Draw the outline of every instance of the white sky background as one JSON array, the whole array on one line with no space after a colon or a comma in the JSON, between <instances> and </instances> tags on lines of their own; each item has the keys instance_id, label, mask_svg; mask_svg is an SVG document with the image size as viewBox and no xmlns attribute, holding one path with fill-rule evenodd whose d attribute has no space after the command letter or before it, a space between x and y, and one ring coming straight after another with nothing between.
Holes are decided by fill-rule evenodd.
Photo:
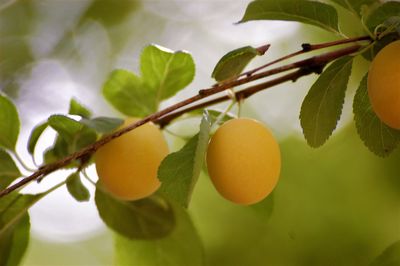
<instances>
[{"instance_id":1,"label":"white sky background","mask_svg":"<svg viewBox=\"0 0 400 266\"><path fill-rule=\"evenodd\" d=\"M82 53L81 64L61 61L54 58L38 61L30 75L23 79L18 107L22 116L22 129L18 149L23 156L29 158L25 152L25 144L31 129L34 125L46 119L50 114L67 112L70 98L75 97L91 108L95 115L118 115L105 101L100 95L101 85L108 71L104 66L111 63L116 67L137 71L139 66L138 58L142 48L149 43L155 43L174 50L186 50L192 53L196 64L196 76L194 82L184 91L178 94L176 98L167 101L164 105L171 104L179 99L193 95L198 90L212 84L211 73L215 64L225 53L242 46L251 45L256 47L268 43L273 45L265 56L256 60L257 65L298 49L305 40L293 38L299 25L295 23L273 22L251 22L238 25L233 25L243 16L248 0L186 0L166 0L143 2L143 9L124 23L131 24L135 33L124 48L122 53L114 63L108 61L106 56L110 51L111 40L104 29L96 22L75 33L75 41ZM30 210L33 237L48 241L74 242L92 237L105 229L99 218L92 199L89 203L75 203L64 187L45 198ZM307 86L299 89L305 81L295 85L284 85L270 91L261 93L248 100L244 111L267 123L278 135L289 134L298 129L298 118L299 108ZM57 42L66 26L72 25L89 1L74 0L75 7L65 10L69 1L41 1L37 9L42 11L43 22L39 23L31 39L33 49L38 57L46 55L52 44ZM39 192L59 182L68 173L60 172L47 177L40 185L34 184L26 188L24 192ZM40 140L39 151L51 143L51 132ZM161 26L156 23L164 18L168 22ZM155 20L154 14L162 17Z\"/></svg>"}]
</instances>

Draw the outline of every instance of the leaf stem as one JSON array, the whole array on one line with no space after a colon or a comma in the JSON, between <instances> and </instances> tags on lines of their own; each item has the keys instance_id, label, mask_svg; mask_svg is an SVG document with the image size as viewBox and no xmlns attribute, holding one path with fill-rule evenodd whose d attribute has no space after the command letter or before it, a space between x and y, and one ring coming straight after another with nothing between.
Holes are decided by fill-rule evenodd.
<instances>
[{"instance_id":1,"label":"leaf stem","mask_svg":"<svg viewBox=\"0 0 400 266\"><path fill-rule=\"evenodd\" d=\"M12 151L12 154L14 157L18 162L26 171L31 172L35 172L37 169L32 168L28 166L16 151Z\"/></svg>"},{"instance_id":2,"label":"leaf stem","mask_svg":"<svg viewBox=\"0 0 400 266\"><path fill-rule=\"evenodd\" d=\"M81 172L86 180L90 183L95 187L96 187L96 182L95 182L91 179L86 171L86 168L85 168L81 170Z\"/></svg>"}]
</instances>

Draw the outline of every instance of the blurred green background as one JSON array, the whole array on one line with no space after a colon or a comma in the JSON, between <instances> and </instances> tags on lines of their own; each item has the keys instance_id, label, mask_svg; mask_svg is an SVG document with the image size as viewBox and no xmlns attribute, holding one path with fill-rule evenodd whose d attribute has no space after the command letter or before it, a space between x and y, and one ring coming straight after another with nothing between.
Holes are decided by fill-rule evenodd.
<instances>
[{"instance_id":1,"label":"blurred green background","mask_svg":"<svg viewBox=\"0 0 400 266\"><path fill-rule=\"evenodd\" d=\"M274 193L263 202L253 207L236 206L226 201L217 194L206 175L202 175L195 190L189 212L203 244L206 263L211 266L284 265L368 265L390 245L400 239L400 153L396 152L387 159L378 158L367 150L359 139L352 123L351 100L358 82L368 67L367 61L358 60L354 67L343 115L337 130L324 147L317 149L309 148L302 137L298 119L301 102L315 76L304 78L293 84L286 84L254 96L245 102L242 115L254 117L268 124L280 141L283 167L280 181ZM146 44L154 43L176 50L187 50L192 53L196 64L196 78L190 86L165 105L188 96L213 83L210 77L214 65L226 52L244 45L258 46L268 43L273 44L265 56L254 61L253 66L299 49L301 43L330 41L337 38L314 27L285 22L256 22L234 25L241 17L249 1L245 0L157 0L140 1L120 0L56 0L0 0L0 90L15 98L22 120L22 135L17 149L26 156L25 144L31 128L52 114L66 112L70 98L75 97L93 110L96 115L120 116L103 100L100 90L111 69L122 68L137 72L140 52ZM113 237L99 219L93 202L77 204L63 188L41 201L31 212L32 233L30 245L23 265L112 265L114 260ZM361 35L361 28L340 8L343 30L351 36ZM40 191L66 176L62 173L50 176L40 185L33 185L26 188L27 193ZM193 132L193 124L183 124L173 129ZM51 142L50 135L41 142L43 148ZM174 150L180 146L169 135ZM192 244L182 240L183 246Z\"/></svg>"}]
</instances>

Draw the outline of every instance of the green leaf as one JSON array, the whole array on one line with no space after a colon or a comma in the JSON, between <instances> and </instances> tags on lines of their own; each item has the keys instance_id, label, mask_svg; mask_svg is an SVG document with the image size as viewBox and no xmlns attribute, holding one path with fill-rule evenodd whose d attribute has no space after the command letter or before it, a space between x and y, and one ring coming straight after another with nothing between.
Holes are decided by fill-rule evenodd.
<instances>
[{"instance_id":1,"label":"green leaf","mask_svg":"<svg viewBox=\"0 0 400 266\"><path fill-rule=\"evenodd\" d=\"M4 189L9 185L17 178L21 176L21 174L18 168L14 162L11 156L5 151L1 149L0 150L0 190Z\"/></svg>"},{"instance_id":2,"label":"green leaf","mask_svg":"<svg viewBox=\"0 0 400 266\"><path fill-rule=\"evenodd\" d=\"M370 266L395 266L400 265L400 241L397 241L388 247L372 262Z\"/></svg>"},{"instance_id":3,"label":"green leaf","mask_svg":"<svg viewBox=\"0 0 400 266\"><path fill-rule=\"evenodd\" d=\"M335 61L324 71L310 89L302 104L300 115L300 120L304 135L309 145L313 147L318 147L324 144L327 139L329 138L336 126L341 114L345 96L348 81L351 73L352 61L352 57L345 57Z\"/></svg>"},{"instance_id":4,"label":"green leaf","mask_svg":"<svg viewBox=\"0 0 400 266\"><path fill-rule=\"evenodd\" d=\"M376 154L376 155L384 157L388 155L397 147L400 140L400 131L391 128L384 124L376 115L373 110L368 96L367 83L368 75L365 75L358 88L353 103L353 108L355 124L359 135L361 139L369 150Z\"/></svg>"},{"instance_id":5,"label":"green leaf","mask_svg":"<svg viewBox=\"0 0 400 266\"><path fill-rule=\"evenodd\" d=\"M0 94L0 146L10 150L15 150L15 146L18 138L20 127L20 123L18 113L16 108L12 101L4 95Z\"/></svg>"},{"instance_id":6,"label":"green leaf","mask_svg":"<svg viewBox=\"0 0 400 266\"><path fill-rule=\"evenodd\" d=\"M97 136L96 132L92 129L83 124L68 117L61 115L54 115L49 117L48 122L51 127L58 132L61 137L68 145L68 153L71 153L81 149L94 142L97 140Z\"/></svg>"},{"instance_id":7,"label":"green leaf","mask_svg":"<svg viewBox=\"0 0 400 266\"><path fill-rule=\"evenodd\" d=\"M110 75L103 87L103 95L112 106L125 115L135 117L142 117L157 111L157 105L154 96L154 92L147 87L137 75L125 70L114 70Z\"/></svg>"},{"instance_id":8,"label":"green leaf","mask_svg":"<svg viewBox=\"0 0 400 266\"><path fill-rule=\"evenodd\" d=\"M384 3L369 13L366 18L363 18L364 22L364 23L369 30L373 32L375 28L379 25L384 23L389 19L393 17L400 17L400 2L396 1L392 1Z\"/></svg>"},{"instance_id":9,"label":"green leaf","mask_svg":"<svg viewBox=\"0 0 400 266\"><path fill-rule=\"evenodd\" d=\"M261 51L257 49L250 46L245 46L247 47L243 47L233 50L226 54L219 60L214 69L212 73L212 77L217 81L222 81L239 75L252 59L258 55L262 55L267 51L265 50Z\"/></svg>"},{"instance_id":10,"label":"green leaf","mask_svg":"<svg viewBox=\"0 0 400 266\"><path fill-rule=\"evenodd\" d=\"M94 130L99 133L108 133L112 132L116 129L123 124L124 120L118 118L104 117L95 117L97 118L90 119L86 119L84 118L78 122L86 125Z\"/></svg>"},{"instance_id":11,"label":"green leaf","mask_svg":"<svg viewBox=\"0 0 400 266\"><path fill-rule=\"evenodd\" d=\"M204 252L201 241L198 235L195 227L194 227L188 214L185 210L176 204L173 207L176 218L176 225L174 229L169 235L164 238L156 240L135 240L129 239L119 236L115 236L115 265L144 265L148 266L152 265L173 266L201 266L205 265Z\"/></svg>"},{"instance_id":12,"label":"green leaf","mask_svg":"<svg viewBox=\"0 0 400 266\"><path fill-rule=\"evenodd\" d=\"M76 199L79 202L89 201L90 197L90 194L88 190L83 184L81 181L79 174L75 172L76 173L72 173L67 179L66 182L66 186L68 190L72 197Z\"/></svg>"},{"instance_id":13,"label":"green leaf","mask_svg":"<svg viewBox=\"0 0 400 266\"><path fill-rule=\"evenodd\" d=\"M357 14L355 15L359 15L363 12L362 11L363 6L369 6L373 4L380 2L376 0L331 0L331 1L340 5L351 12Z\"/></svg>"},{"instance_id":14,"label":"green leaf","mask_svg":"<svg viewBox=\"0 0 400 266\"><path fill-rule=\"evenodd\" d=\"M21 218L28 212L26 211L45 195L43 194L38 194L34 195L26 194L18 194L17 192L13 192L1 198L0 203L0 235L10 228L16 225Z\"/></svg>"},{"instance_id":15,"label":"green leaf","mask_svg":"<svg viewBox=\"0 0 400 266\"><path fill-rule=\"evenodd\" d=\"M254 20L274 20L295 21L316 26L335 33L339 33L338 24L338 16L335 8L329 5L320 2L301 0L255 0L248 5L245 14L240 22L244 22Z\"/></svg>"},{"instance_id":16,"label":"green leaf","mask_svg":"<svg viewBox=\"0 0 400 266\"><path fill-rule=\"evenodd\" d=\"M211 124L207 113L205 111L200 127L200 132L188 141L184 147L177 152L171 153L162 161L158 170L158 177L162 184L159 191L166 194L171 198L175 200L184 207L188 207L192 192L200 174L203 164L206 150L208 145L210 128Z\"/></svg>"},{"instance_id":17,"label":"green leaf","mask_svg":"<svg viewBox=\"0 0 400 266\"><path fill-rule=\"evenodd\" d=\"M55 141L53 146L45 151L44 156L44 160L46 164L55 162L56 161L69 155L70 153L68 148L68 144L64 139L59 136L58 136Z\"/></svg>"},{"instance_id":18,"label":"green leaf","mask_svg":"<svg viewBox=\"0 0 400 266\"><path fill-rule=\"evenodd\" d=\"M115 198L107 193L103 192L101 188L96 188L95 201L100 216L107 226L114 230L116 232L128 238L149 239L161 238L167 235L173 230L175 223L174 213L169 203L161 197L155 196L135 201L123 201Z\"/></svg>"},{"instance_id":19,"label":"green leaf","mask_svg":"<svg viewBox=\"0 0 400 266\"><path fill-rule=\"evenodd\" d=\"M69 114L74 115L76 115L80 116L84 118L90 118L91 116L91 111L82 105L76 100L75 99L71 99L70 102L69 110Z\"/></svg>"},{"instance_id":20,"label":"green leaf","mask_svg":"<svg viewBox=\"0 0 400 266\"><path fill-rule=\"evenodd\" d=\"M77 121L74 120L68 117L61 115L53 115L48 118L48 122L51 127L59 133L59 135L69 143L73 143L75 135L83 128L83 125Z\"/></svg>"},{"instance_id":21,"label":"green leaf","mask_svg":"<svg viewBox=\"0 0 400 266\"><path fill-rule=\"evenodd\" d=\"M140 1L136 0L123 1L107 0L95 0L91 2L89 7L85 13L82 18L99 21L104 25L102 26L111 27L117 25L132 14L140 5Z\"/></svg>"},{"instance_id":22,"label":"green leaf","mask_svg":"<svg viewBox=\"0 0 400 266\"><path fill-rule=\"evenodd\" d=\"M29 153L32 155L34 154L35 148L38 141L38 140L44 131L48 126L48 125L47 121L36 126L31 132L28 142L28 146L27 148Z\"/></svg>"},{"instance_id":23,"label":"green leaf","mask_svg":"<svg viewBox=\"0 0 400 266\"><path fill-rule=\"evenodd\" d=\"M158 106L159 102L168 98L176 94L176 93L190 84L194 77L195 71L195 64L190 54L183 51L178 51L174 52L158 45L148 45L143 51L141 57L141 67L142 79L149 89L153 92L154 96L155 105Z\"/></svg>"},{"instance_id":24,"label":"green leaf","mask_svg":"<svg viewBox=\"0 0 400 266\"><path fill-rule=\"evenodd\" d=\"M370 61L374 60L373 59L380 50L390 43L399 39L399 34L395 33L391 33L387 35L386 35L380 39L375 41L371 47L366 51L362 54L364 58Z\"/></svg>"},{"instance_id":25,"label":"green leaf","mask_svg":"<svg viewBox=\"0 0 400 266\"><path fill-rule=\"evenodd\" d=\"M0 234L0 265L9 266L16 266L20 264L28 246L30 233L30 222L28 213L26 213L11 227L1 233Z\"/></svg>"}]
</instances>

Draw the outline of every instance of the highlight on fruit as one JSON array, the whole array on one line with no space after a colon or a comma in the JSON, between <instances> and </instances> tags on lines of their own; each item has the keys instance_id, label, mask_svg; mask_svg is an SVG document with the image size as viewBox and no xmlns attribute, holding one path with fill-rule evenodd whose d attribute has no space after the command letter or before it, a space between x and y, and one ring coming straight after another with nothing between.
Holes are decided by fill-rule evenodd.
<instances>
[{"instance_id":1,"label":"highlight on fruit","mask_svg":"<svg viewBox=\"0 0 400 266\"><path fill-rule=\"evenodd\" d=\"M400 129L400 52L400 40L398 40L389 44L382 49L378 53L372 61L368 75L368 94L373 110L380 119L382 121L389 126L396 129Z\"/></svg>"},{"instance_id":2,"label":"highlight on fruit","mask_svg":"<svg viewBox=\"0 0 400 266\"><path fill-rule=\"evenodd\" d=\"M247 118L240 118L227 121L220 127L216 131L209 144L206 158L209 175L216 189L224 198L237 204L248 205L256 203L262 200L272 192L278 181L280 173L281 163L280 149L278 144L271 132L265 125L255 120Z\"/></svg>"},{"instance_id":3,"label":"highlight on fruit","mask_svg":"<svg viewBox=\"0 0 400 266\"><path fill-rule=\"evenodd\" d=\"M162 133L158 127L152 123L147 123L113 140L102 147L95 153L95 160L96 168L100 183L106 190L116 197L125 200L135 200L147 197L154 193L159 188L160 183L157 177L157 171L161 162L169 152L167 143ZM125 121L121 128L140 120L135 118L130 118Z\"/></svg>"}]
</instances>

